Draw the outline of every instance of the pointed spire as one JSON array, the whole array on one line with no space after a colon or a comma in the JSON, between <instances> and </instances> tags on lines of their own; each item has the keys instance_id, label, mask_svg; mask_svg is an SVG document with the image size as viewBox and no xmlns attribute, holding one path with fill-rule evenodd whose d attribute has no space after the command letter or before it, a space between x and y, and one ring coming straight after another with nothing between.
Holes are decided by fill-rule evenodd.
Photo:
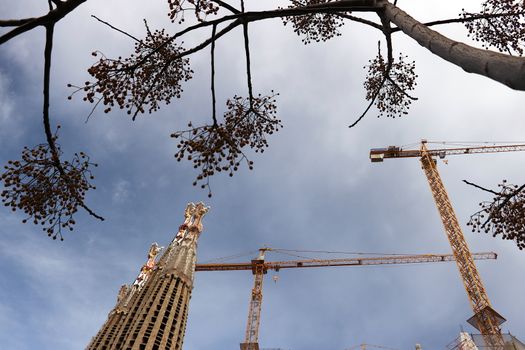
<instances>
[{"instance_id":1,"label":"pointed spire","mask_svg":"<svg viewBox=\"0 0 525 350\"><path fill-rule=\"evenodd\" d=\"M191 295L196 259L197 240L202 232L202 220L209 208L202 203L189 203L185 210L184 221L174 238L157 263L156 258L161 250L157 243L153 243L148 252L147 261L142 267L139 275L133 284L129 286L125 285L120 289L116 307L110 313L108 319L88 346L88 350L110 350L129 349L133 350L148 349L168 349L181 350L187 321L188 305Z\"/></svg>"},{"instance_id":2,"label":"pointed spire","mask_svg":"<svg viewBox=\"0 0 525 350\"><path fill-rule=\"evenodd\" d=\"M195 204L190 202L186 208L184 216L185 218L184 222L179 228L177 233L159 261L158 268L164 270L165 275L176 275L182 279L190 286L192 286L196 260L196 252L197 240L202 232L203 228L202 219L209 209L201 202Z\"/></svg>"}]
</instances>

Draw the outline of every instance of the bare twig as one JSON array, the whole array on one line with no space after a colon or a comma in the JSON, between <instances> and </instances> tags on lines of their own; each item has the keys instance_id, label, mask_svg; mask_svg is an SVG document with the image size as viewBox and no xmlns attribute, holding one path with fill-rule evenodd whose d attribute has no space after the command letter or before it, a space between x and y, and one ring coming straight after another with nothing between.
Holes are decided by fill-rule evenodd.
<instances>
[{"instance_id":1,"label":"bare twig","mask_svg":"<svg viewBox=\"0 0 525 350\"><path fill-rule=\"evenodd\" d=\"M343 18L347 19L367 25L382 31L384 29L383 28L380 24L374 23L376 22L371 21L358 17L344 13L337 13L336 15Z\"/></svg>"},{"instance_id":2,"label":"bare twig","mask_svg":"<svg viewBox=\"0 0 525 350\"><path fill-rule=\"evenodd\" d=\"M501 194L497 192L483 187L474 183L470 182L466 180L461 180L465 183L469 185L482 190L499 196Z\"/></svg>"},{"instance_id":3,"label":"bare twig","mask_svg":"<svg viewBox=\"0 0 525 350\"><path fill-rule=\"evenodd\" d=\"M91 17L104 24L116 31L121 33L125 35L138 42L141 41L135 37L127 32L124 31L118 28L103 20L94 15L91 15Z\"/></svg>"}]
</instances>

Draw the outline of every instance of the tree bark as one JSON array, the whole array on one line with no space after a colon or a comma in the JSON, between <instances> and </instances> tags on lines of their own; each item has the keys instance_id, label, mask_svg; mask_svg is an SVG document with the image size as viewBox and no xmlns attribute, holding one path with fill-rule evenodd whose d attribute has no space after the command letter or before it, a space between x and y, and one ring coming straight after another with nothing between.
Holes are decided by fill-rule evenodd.
<instances>
[{"instance_id":1,"label":"tree bark","mask_svg":"<svg viewBox=\"0 0 525 350\"><path fill-rule=\"evenodd\" d=\"M429 28L416 20L400 9L386 1L384 11L387 18L396 25L407 35L418 42L422 46L443 59L460 67L467 72L479 74L488 77L513 89L518 90L525 91L525 58L507 55L487 50L475 48L466 44L452 40Z\"/></svg>"}]
</instances>

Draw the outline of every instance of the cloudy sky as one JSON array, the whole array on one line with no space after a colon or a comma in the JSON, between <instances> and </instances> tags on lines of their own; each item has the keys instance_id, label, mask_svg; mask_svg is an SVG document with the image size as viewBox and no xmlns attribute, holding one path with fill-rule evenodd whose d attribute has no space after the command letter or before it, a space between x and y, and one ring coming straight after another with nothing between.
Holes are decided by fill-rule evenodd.
<instances>
[{"instance_id":1,"label":"cloudy sky","mask_svg":"<svg viewBox=\"0 0 525 350\"><path fill-rule=\"evenodd\" d=\"M57 24L53 56L51 110L53 125L61 124L61 143L66 155L85 150L99 165L95 173L97 190L87 194L87 204L108 219L101 223L81 212L74 231L65 235L65 242L52 241L37 227L22 224L23 214L0 210L0 262L4 270L0 287L0 343L4 349L82 349L97 332L115 302L120 284L133 282L152 242L167 245L182 221L186 202L204 201L210 207L198 252L200 262L237 254L248 254L236 261L250 260L261 246L289 249L381 253L450 253L450 249L426 181L416 158L371 164L367 158L370 147L415 144L422 138L438 141L524 141L523 94L482 77L468 74L435 56L401 34L396 34L394 47L416 61L418 77L417 100L406 117L399 119L376 118L377 112L373 110L355 129L346 128L365 108L363 81L366 63L375 56L379 34L358 24L347 24L342 30L343 35L325 43L304 46L294 32L277 20L250 25L254 90L263 94L273 89L278 92L278 113L286 127L270 138L270 148L262 155L253 155L255 170L242 169L232 178L220 175L212 180L213 197L191 185L196 174L190 164L175 162L176 143L168 136L191 121L210 119L209 50L191 57L195 78L184 85L184 97L153 115L143 115L134 122L122 112L104 114L99 110L85 123L91 107L77 98L67 102L67 83L82 84L88 77L86 70L94 61L90 53L97 49L109 56L127 55L132 47L131 41L90 18L94 14L139 37L144 34L143 17L154 28L167 27L170 33L178 29L167 20L167 1L91 0ZM417 342L427 349L443 349L463 329L475 332L465 321L473 314L454 263L402 266L281 270L278 283L266 276L260 336L260 346L293 350L346 349L361 343L378 344L398 349L411 349ZM0 164L18 158L23 147L45 142L41 119L44 31L39 29L18 37L0 48ZM203 272L196 275L185 342L186 350L236 349L243 339L252 279L251 272ZM502 329L525 339L525 301L523 297L525 255L511 242L469 232L464 225L471 251L497 251L499 259L477 263L494 308L509 320ZM504 178L522 184L525 153L449 157L447 165L439 161L439 168L462 224L486 195L460 182L465 178L491 188ZM216 46L218 111L223 113L225 98L246 93L241 31L226 35ZM399 5L421 21L456 16L463 8L477 10L480 1L400 1ZM46 11L46 1L22 0L1 2L2 19L36 16ZM460 40L468 40L462 25L450 25L441 31ZM251 8L272 7L277 1L247 2ZM203 32L183 39L188 46L202 38ZM269 253L267 260L282 260L288 257ZM327 257L321 254L297 253L302 256Z\"/></svg>"}]
</instances>

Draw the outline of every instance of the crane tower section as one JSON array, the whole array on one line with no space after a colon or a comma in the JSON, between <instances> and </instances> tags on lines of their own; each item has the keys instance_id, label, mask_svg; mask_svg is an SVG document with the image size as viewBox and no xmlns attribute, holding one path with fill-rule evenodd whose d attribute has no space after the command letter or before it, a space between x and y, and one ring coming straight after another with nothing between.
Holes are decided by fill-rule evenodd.
<instances>
[{"instance_id":1,"label":"crane tower section","mask_svg":"<svg viewBox=\"0 0 525 350\"><path fill-rule=\"evenodd\" d=\"M370 154L371 162L381 162L386 158L400 158L419 157L428 182L454 256L474 314L468 321L472 325L479 330L484 337L486 345L495 349L502 349L503 343L500 326L505 320L492 307L466 241L446 190L438 171L434 157L443 158L448 155L521 151L525 151L525 145L521 144L517 145L491 146L451 148L427 150L426 143L424 139L419 150L405 150L399 147L393 146L387 148L371 149Z\"/></svg>"},{"instance_id":2,"label":"crane tower section","mask_svg":"<svg viewBox=\"0 0 525 350\"><path fill-rule=\"evenodd\" d=\"M421 147L421 156L420 160L427 179L453 253L475 316L471 320L472 324L483 334L492 335L501 333L499 326L502 322L502 318L493 310L469 248L462 231L458 220L436 166L436 162L429 153L424 142Z\"/></svg>"}]
</instances>

